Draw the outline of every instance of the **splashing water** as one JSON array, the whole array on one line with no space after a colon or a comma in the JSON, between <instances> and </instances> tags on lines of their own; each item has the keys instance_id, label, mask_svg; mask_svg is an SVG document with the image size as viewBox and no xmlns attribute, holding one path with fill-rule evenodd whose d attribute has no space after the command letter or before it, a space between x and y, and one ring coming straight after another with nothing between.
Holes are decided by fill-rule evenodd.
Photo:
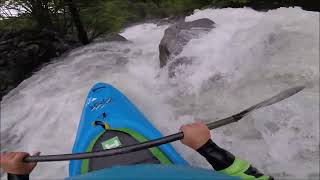
<instances>
[{"instance_id":1,"label":"splashing water","mask_svg":"<svg viewBox=\"0 0 320 180\"><path fill-rule=\"evenodd\" d=\"M185 20L189 21L205 17L212 19L216 24L216 28L197 39L191 40L184 49L180 56L192 57L196 63L178 66L175 78L168 79L168 69L159 69L158 45L168 25L142 24L128 28L121 34L132 42L107 42L91 44L73 51L44 67L8 94L1 103L1 151L31 151L39 150L44 154L70 153L72 148L85 97L90 87L97 82L104 82L112 84L126 94L162 133L166 135L177 132L180 125L191 122L196 118L214 120L230 115L261 101L289 87L302 84L307 85L307 89L284 101L253 113L241 121L213 131L211 136L218 144L234 153L238 157L248 160L264 172L278 178L318 178L319 174L319 30L319 13L304 11L299 8L282 8L266 12L259 12L249 9L210 9L197 11ZM62 178L68 176L68 162L52 162L50 163L39 163L32 175L32 179ZM207 168L211 168L200 155L177 142L173 144L179 153L193 165Z\"/></svg>"}]
</instances>

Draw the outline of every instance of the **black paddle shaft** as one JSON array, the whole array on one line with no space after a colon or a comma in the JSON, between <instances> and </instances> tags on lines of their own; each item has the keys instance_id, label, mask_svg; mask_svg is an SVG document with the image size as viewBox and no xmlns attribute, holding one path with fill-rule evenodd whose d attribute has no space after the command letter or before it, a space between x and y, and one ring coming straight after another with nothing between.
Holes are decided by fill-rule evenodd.
<instances>
[{"instance_id":1,"label":"black paddle shaft","mask_svg":"<svg viewBox=\"0 0 320 180\"><path fill-rule=\"evenodd\" d=\"M58 161L75 160L101 157L127 153L138 151L144 149L150 148L158 146L172 142L183 139L184 136L182 132L174 134L153 140L148 141L127 146L106 150L91 152L80 153L72 154L46 155L40 156L29 156L24 159L25 162L37 162ZM299 92L305 88L304 86L300 86L288 89L280 93L273 97L251 107L235 115L213 122L206 124L210 130L232 123L238 121L250 113L256 110L273 104L283 100Z\"/></svg>"},{"instance_id":2,"label":"black paddle shaft","mask_svg":"<svg viewBox=\"0 0 320 180\"><path fill-rule=\"evenodd\" d=\"M26 157L24 160L27 162L38 162L59 161L71 160L82 159L95 158L115 155L133 152L145 149L150 148L180 140L184 138L183 132L179 132L179 133L174 134L153 140L128 146L120 147L108 150L97 151L88 153L64 154L56 155L32 156ZM222 119L226 121L217 121L215 124L211 124L211 128L209 129L214 129L215 127L219 127L236 121L234 117L229 117L229 118Z\"/></svg>"},{"instance_id":3,"label":"black paddle shaft","mask_svg":"<svg viewBox=\"0 0 320 180\"><path fill-rule=\"evenodd\" d=\"M38 162L59 161L74 160L78 159L82 159L95 158L115 155L133 152L145 149L150 148L169 143L180 140L184 138L183 132L179 132L179 133L174 134L153 140L135 144L133 145L116 148L108 150L97 151L88 153L65 154L56 155L30 156L25 158L24 161L29 162ZM227 118L221 120L211 124L206 124L208 125L210 130L236 121L242 118L241 116L237 115L238 116L234 116Z\"/></svg>"}]
</instances>

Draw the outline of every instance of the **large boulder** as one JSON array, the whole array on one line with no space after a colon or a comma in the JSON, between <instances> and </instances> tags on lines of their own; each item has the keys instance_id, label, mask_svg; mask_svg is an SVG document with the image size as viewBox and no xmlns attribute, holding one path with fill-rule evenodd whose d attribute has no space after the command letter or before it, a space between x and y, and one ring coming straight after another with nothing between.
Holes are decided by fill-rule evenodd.
<instances>
[{"instance_id":1,"label":"large boulder","mask_svg":"<svg viewBox=\"0 0 320 180\"><path fill-rule=\"evenodd\" d=\"M189 22L181 21L180 21L166 29L163 37L159 45L159 51L160 67L161 67L165 66L168 62L170 60L174 60L174 56L178 55L182 52L183 48L190 40L194 38L198 38L201 34L209 32L210 30L214 28L214 22L209 19L205 18L201 19ZM181 64L181 57L178 61L178 63L173 63L176 64ZM187 62L190 63L190 61Z\"/></svg>"}]
</instances>

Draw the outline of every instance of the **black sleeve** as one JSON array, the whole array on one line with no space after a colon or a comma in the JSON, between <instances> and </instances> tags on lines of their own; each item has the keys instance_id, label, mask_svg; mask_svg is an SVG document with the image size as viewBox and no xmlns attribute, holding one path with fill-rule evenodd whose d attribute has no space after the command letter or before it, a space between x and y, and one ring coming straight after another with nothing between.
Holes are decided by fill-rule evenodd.
<instances>
[{"instance_id":1,"label":"black sleeve","mask_svg":"<svg viewBox=\"0 0 320 180\"><path fill-rule=\"evenodd\" d=\"M21 175L13 174L8 173L8 180L29 180L29 174L25 175Z\"/></svg>"},{"instance_id":2,"label":"black sleeve","mask_svg":"<svg viewBox=\"0 0 320 180\"><path fill-rule=\"evenodd\" d=\"M207 159L207 160L212 166L216 171L222 170L227 168L232 165L235 159L235 156L229 152L221 148L217 145L216 145L210 138L203 146L198 149L197 148L197 152Z\"/></svg>"},{"instance_id":3,"label":"black sleeve","mask_svg":"<svg viewBox=\"0 0 320 180\"><path fill-rule=\"evenodd\" d=\"M196 150L204 157L205 157L215 170L228 175L241 177L243 179L249 179L247 178L254 179L269 180L273 180L272 176L267 176L261 173L255 168L247 161L237 158L231 153L221 148L217 145L210 139L203 145L203 146Z\"/></svg>"}]
</instances>

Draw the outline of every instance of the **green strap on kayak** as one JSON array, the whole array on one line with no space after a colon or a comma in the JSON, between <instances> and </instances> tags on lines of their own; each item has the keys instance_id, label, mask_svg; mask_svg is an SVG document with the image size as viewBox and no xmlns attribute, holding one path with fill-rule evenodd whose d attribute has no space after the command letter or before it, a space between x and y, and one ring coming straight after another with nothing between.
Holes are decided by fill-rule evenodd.
<instances>
[{"instance_id":1,"label":"green strap on kayak","mask_svg":"<svg viewBox=\"0 0 320 180\"><path fill-rule=\"evenodd\" d=\"M149 149L153 156L157 158L160 162L162 164L164 164L171 165L172 163L168 158L158 147L154 147ZM130 129L126 128L118 128L116 129L108 129L110 130L114 130L123 132L128 134L141 143L149 140L145 138L145 137L138 133ZM82 160L81 170L81 174L89 173L88 172L89 164L89 160L87 159L83 159L85 160ZM93 148L100 136L101 136L106 132L104 131L97 135L97 136L89 145L86 151L87 152L91 152Z\"/></svg>"},{"instance_id":2,"label":"green strap on kayak","mask_svg":"<svg viewBox=\"0 0 320 180\"><path fill-rule=\"evenodd\" d=\"M269 176L266 176L264 175L257 178L253 176L244 173L249 169L250 165L251 164L247 161L236 158L235 159L232 165L225 169L218 171L219 172L227 175L240 177L241 179L246 180L256 180L254 179L261 180L268 180L269 178Z\"/></svg>"},{"instance_id":3,"label":"green strap on kayak","mask_svg":"<svg viewBox=\"0 0 320 180\"><path fill-rule=\"evenodd\" d=\"M84 159L82 160L81 169L81 174L84 174L88 172L89 166L89 159ZM96 144L96 142L100 136L104 134L106 132L104 131L102 132L92 141L91 142L87 148L86 152L91 152L93 148L94 144Z\"/></svg>"}]
</instances>

